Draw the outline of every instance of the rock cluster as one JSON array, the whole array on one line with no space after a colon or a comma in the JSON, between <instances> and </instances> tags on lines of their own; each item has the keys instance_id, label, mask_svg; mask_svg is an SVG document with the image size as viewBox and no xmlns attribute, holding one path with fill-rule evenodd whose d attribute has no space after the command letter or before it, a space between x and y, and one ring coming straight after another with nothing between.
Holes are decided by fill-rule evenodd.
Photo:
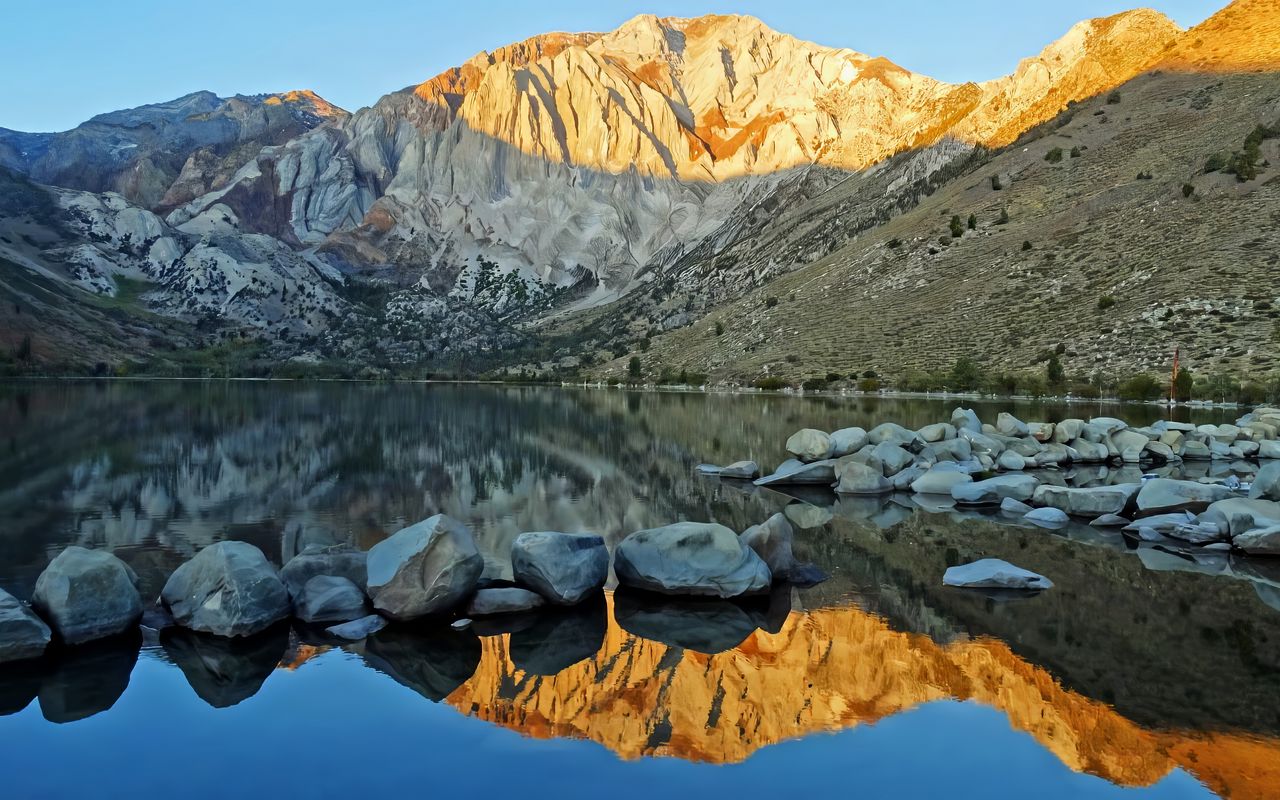
<instances>
[{"instance_id":1,"label":"rock cluster","mask_svg":"<svg viewBox=\"0 0 1280 800\"><path fill-rule=\"evenodd\" d=\"M1038 527L1059 528L1077 518L1149 541L1168 539L1191 546L1243 551L1254 555L1280 555L1280 462L1267 461L1280 458L1280 408L1257 408L1232 424L1200 425L1166 421L1135 428L1118 418L1067 419L1056 422L1023 421L1009 413L1000 413L992 424L983 424L973 410L957 407L949 419L914 430L889 422L870 429L848 428L831 433L806 428L793 434L784 445L792 457L754 482L760 486L799 484L826 485L844 497L877 496L910 490L921 505L993 506ZM1233 476L1182 480L1164 476L1184 461L1218 462L1238 473L1258 472L1250 485ZM1128 469L1133 479L1099 485L1067 486L1062 470L1090 467ZM1267 462L1258 470L1255 461Z\"/></svg>"}]
</instances>

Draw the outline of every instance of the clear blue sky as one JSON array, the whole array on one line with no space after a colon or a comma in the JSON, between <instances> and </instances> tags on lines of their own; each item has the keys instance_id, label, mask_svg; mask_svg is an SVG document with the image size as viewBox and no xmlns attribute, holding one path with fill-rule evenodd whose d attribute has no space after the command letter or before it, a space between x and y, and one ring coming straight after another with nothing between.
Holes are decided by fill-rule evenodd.
<instances>
[{"instance_id":1,"label":"clear blue sky","mask_svg":"<svg viewBox=\"0 0 1280 800\"><path fill-rule=\"evenodd\" d=\"M1140 0L1085 0L1021 3L1004 0L783 0L475 0L445 3L402 0L218 0L202 3L149 0L26 0L4 4L0 69L0 127L32 131L68 129L96 113L170 99L205 88L223 95L309 88L350 111L369 104L387 92L424 80L478 52L551 30L608 30L640 12L684 17L710 13L742 13L757 16L776 29L809 40L890 58L904 67L948 81L983 80L1009 72L1020 58L1033 54L1080 19L1118 12L1141 4ZM1227 0L1151 0L1147 2L1185 27L1195 24L1226 4Z\"/></svg>"}]
</instances>

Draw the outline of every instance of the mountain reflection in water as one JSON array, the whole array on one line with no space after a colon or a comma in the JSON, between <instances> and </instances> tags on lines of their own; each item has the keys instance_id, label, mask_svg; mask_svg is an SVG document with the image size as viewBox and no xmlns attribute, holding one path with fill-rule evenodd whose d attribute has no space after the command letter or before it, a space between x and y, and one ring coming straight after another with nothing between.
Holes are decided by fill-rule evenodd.
<instances>
[{"instance_id":1,"label":"mountain reflection in water","mask_svg":"<svg viewBox=\"0 0 1280 800\"><path fill-rule=\"evenodd\" d=\"M684 603L611 591L597 606L478 623L468 632L397 625L362 643L342 646L315 630L287 627L234 643L179 631L73 651L36 666L0 669L0 734L15 765L76 746L109 762L140 747L169 716L186 721L176 740L218 730L222 748L250 747L277 724L333 706L371 726L395 728L397 713L456 734L431 708L497 731L480 719L534 738L602 745L625 763L760 764L766 752L821 753L821 732L865 732L862 747L890 741L888 729L947 703L996 712L1071 770L1166 797L1170 780L1190 775L1223 798L1280 797L1280 560L1180 552L1078 524L1054 532L1016 527L996 514L921 503L909 496L839 499L823 488L785 493L698 477L695 464L751 458L771 467L793 431L897 421L914 428L947 416L958 402L639 393L502 387L149 382L96 384L30 383L0 384L0 587L25 599L48 561L70 543L111 550L130 564L152 597L175 567L211 541L246 539L280 565L310 542L349 542L366 549L405 525L442 511L468 523L485 555L487 577L508 578L510 541L525 530L595 531L613 547L630 531L683 519L714 520L739 531L782 510L797 528L796 553L832 575L825 584L741 603ZM982 557L1000 557L1053 578L1056 589L1037 597L1005 602L940 586L946 566ZM986 404L977 407L984 420L1007 408L1030 420L1110 413L1149 423L1159 408ZM1091 468L1044 474L1052 482L1106 482L1133 475ZM302 728L289 732L301 749L324 744ZM1234 412L1196 411L1192 422L1224 422ZM161 768L156 779L179 778L188 762ZM377 704L388 688L405 694L393 708ZM992 747L1012 746L1005 733L985 731ZM886 758L911 764L907 745Z\"/></svg>"}]
</instances>

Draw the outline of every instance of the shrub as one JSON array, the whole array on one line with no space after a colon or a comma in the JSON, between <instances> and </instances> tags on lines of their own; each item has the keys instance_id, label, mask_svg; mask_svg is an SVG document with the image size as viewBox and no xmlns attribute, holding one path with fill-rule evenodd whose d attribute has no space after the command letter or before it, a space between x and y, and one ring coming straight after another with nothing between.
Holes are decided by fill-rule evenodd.
<instances>
[{"instance_id":1,"label":"shrub","mask_svg":"<svg viewBox=\"0 0 1280 800\"><path fill-rule=\"evenodd\" d=\"M996 224L999 225L1004 225L1009 223L1010 219L1007 208L1002 208Z\"/></svg>"},{"instance_id":2,"label":"shrub","mask_svg":"<svg viewBox=\"0 0 1280 800\"><path fill-rule=\"evenodd\" d=\"M1106 310L1111 308L1116 305L1116 301L1114 297L1110 295L1102 295L1097 302L1097 306L1099 310Z\"/></svg>"},{"instance_id":3,"label":"shrub","mask_svg":"<svg viewBox=\"0 0 1280 800\"><path fill-rule=\"evenodd\" d=\"M1063 151L1061 147L1054 147L1048 151L1044 157L1044 160L1052 164L1060 163L1063 159Z\"/></svg>"},{"instance_id":4,"label":"shrub","mask_svg":"<svg viewBox=\"0 0 1280 800\"><path fill-rule=\"evenodd\" d=\"M715 322L714 330L715 336L719 337L723 335L724 331L723 324L719 321Z\"/></svg>"},{"instance_id":5,"label":"shrub","mask_svg":"<svg viewBox=\"0 0 1280 800\"><path fill-rule=\"evenodd\" d=\"M1074 146L1070 152L1070 156L1072 159L1081 157L1082 153L1080 146Z\"/></svg>"},{"instance_id":6,"label":"shrub","mask_svg":"<svg viewBox=\"0 0 1280 800\"><path fill-rule=\"evenodd\" d=\"M802 384L802 388L807 391L820 391L826 389L828 386L828 381L824 378L818 378L816 377L805 380Z\"/></svg>"},{"instance_id":7,"label":"shrub","mask_svg":"<svg viewBox=\"0 0 1280 800\"><path fill-rule=\"evenodd\" d=\"M1139 171L1136 176L1137 180L1153 180L1153 174L1149 171Z\"/></svg>"},{"instance_id":8,"label":"shrub","mask_svg":"<svg viewBox=\"0 0 1280 800\"><path fill-rule=\"evenodd\" d=\"M1192 184L1188 183L1184 183L1182 187L1182 193L1185 198L1190 198L1195 192L1195 188Z\"/></svg>"},{"instance_id":9,"label":"shrub","mask_svg":"<svg viewBox=\"0 0 1280 800\"><path fill-rule=\"evenodd\" d=\"M959 215L953 215L951 219L949 228L952 238L961 238L964 234L964 228Z\"/></svg>"},{"instance_id":10,"label":"shrub","mask_svg":"<svg viewBox=\"0 0 1280 800\"><path fill-rule=\"evenodd\" d=\"M1222 153L1216 153L1207 158L1204 168L1204 172L1209 173L1216 172L1225 169L1228 165L1229 161L1227 156Z\"/></svg>"},{"instance_id":11,"label":"shrub","mask_svg":"<svg viewBox=\"0 0 1280 800\"><path fill-rule=\"evenodd\" d=\"M977 230L977 219L976 214L971 213L968 218L967 223L967 228L970 230Z\"/></svg>"},{"instance_id":12,"label":"shrub","mask_svg":"<svg viewBox=\"0 0 1280 800\"><path fill-rule=\"evenodd\" d=\"M892 249L896 249L902 245L902 240L898 238L894 238L888 241L887 246Z\"/></svg>"},{"instance_id":13,"label":"shrub","mask_svg":"<svg viewBox=\"0 0 1280 800\"><path fill-rule=\"evenodd\" d=\"M1032 243L1028 240L1024 240L1022 247L1022 251L1029 251L1033 249Z\"/></svg>"},{"instance_id":14,"label":"shrub","mask_svg":"<svg viewBox=\"0 0 1280 800\"><path fill-rule=\"evenodd\" d=\"M629 361L628 366L628 373L631 378L636 379L640 378L642 373L642 365L639 356L632 356Z\"/></svg>"},{"instance_id":15,"label":"shrub","mask_svg":"<svg viewBox=\"0 0 1280 800\"><path fill-rule=\"evenodd\" d=\"M1107 96L1106 103L1109 105L1115 105L1121 103L1121 93L1117 90L1118 91L1113 91Z\"/></svg>"},{"instance_id":16,"label":"shrub","mask_svg":"<svg viewBox=\"0 0 1280 800\"><path fill-rule=\"evenodd\" d=\"M1121 399L1127 400L1144 401L1157 399L1162 395L1163 387L1160 381L1148 374L1139 374L1120 384L1119 395Z\"/></svg>"},{"instance_id":17,"label":"shrub","mask_svg":"<svg viewBox=\"0 0 1280 800\"><path fill-rule=\"evenodd\" d=\"M991 189L998 191L1002 190L1003 185L1000 179L999 175L992 175L990 179Z\"/></svg>"},{"instance_id":18,"label":"shrub","mask_svg":"<svg viewBox=\"0 0 1280 800\"><path fill-rule=\"evenodd\" d=\"M785 388L790 385L781 378L771 376L758 379L754 383L755 388L767 391L777 391Z\"/></svg>"},{"instance_id":19,"label":"shrub","mask_svg":"<svg viewBox=\"0 0 1280 800\"><path fill-rule=\"evenodd\" d=\"M834 383L843 380L843 376L839 373L831 372L826 373L826 380L830 383Z\"/></svg>"},{"instance_id":20,"label":"shrub","mask_svg":"<svg viewBox=\"0 0 1280 800\"><path fill-rule=\"evenodd\" d=\"M766 308L772 308L778 305L778 298L775 296L770 296L766 298L765 303Z\"/></svg>"},{"instance_id":21,"label":"shrub","mask_svg":"<svg viewBox=\"0 0 1280 800\"><path fill-rule=\"evenodd\" d=\"M1048 361L1046 365L1046 377L1047 381L1050 386L1058 386L1062 384L1065 378L1065 373L1057 354L1054 354Z\"/></svg>"},{"instance_id":22,"label":"shrub","mask_svg":"<svg viewBox=\"0 0 1280 800\"><path fill-rule=\"evenodd\" d=\"M877 378L871 377L873 378L864 378L858 382L858 390L864 392L877 392L880 390L881 384Z\"/></svg>"},{"instance_id":23,"label":"shrub","mask_svg":"<svg viewBox=\"0 0 1280 800\"><path fill-rule=\"evenodd\" d=\"M959 357L952 368L949 381L951 388L959 390L970 390L978 387L982 380L982 374L978 364L968 357Z\"/></svg>"}]
</instances>

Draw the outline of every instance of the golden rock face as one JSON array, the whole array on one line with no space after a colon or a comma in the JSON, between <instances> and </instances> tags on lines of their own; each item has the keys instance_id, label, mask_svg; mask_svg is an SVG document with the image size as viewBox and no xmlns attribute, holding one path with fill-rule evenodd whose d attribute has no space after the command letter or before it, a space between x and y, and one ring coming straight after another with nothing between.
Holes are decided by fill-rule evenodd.
<instances>
[{"instance_id":1,"label":"golden rock face","mask_svg":"<svg viewBox=\"0 0 1280 800\"><path fill-rule=\"evenodd\" d=\"M483 638L480 664L472 677L445 699L462 712L538 738L565 737L594 740L623 757L666 756L711 763L741 762L763 747L789 739L871 723L931 701L950 699L974 701L1001 710L1014 728L1028 733L1069 767L1126 786L1149 786L1180 767L1226 798L1273 798L1280 782L1280 740L1227 733L1162 732L1143 729L1103 703L1064 689L1047 671L1020 658L1002 641L983 639L940 645L927 637L891 630L883 620L853 606L791 613L776 635L758 629L730 651L707 655L631 636L614 621L611 596L609 620L600 652L551 676L528 675L512 663L509 634Z\"/></svg>"}]
</instances>

